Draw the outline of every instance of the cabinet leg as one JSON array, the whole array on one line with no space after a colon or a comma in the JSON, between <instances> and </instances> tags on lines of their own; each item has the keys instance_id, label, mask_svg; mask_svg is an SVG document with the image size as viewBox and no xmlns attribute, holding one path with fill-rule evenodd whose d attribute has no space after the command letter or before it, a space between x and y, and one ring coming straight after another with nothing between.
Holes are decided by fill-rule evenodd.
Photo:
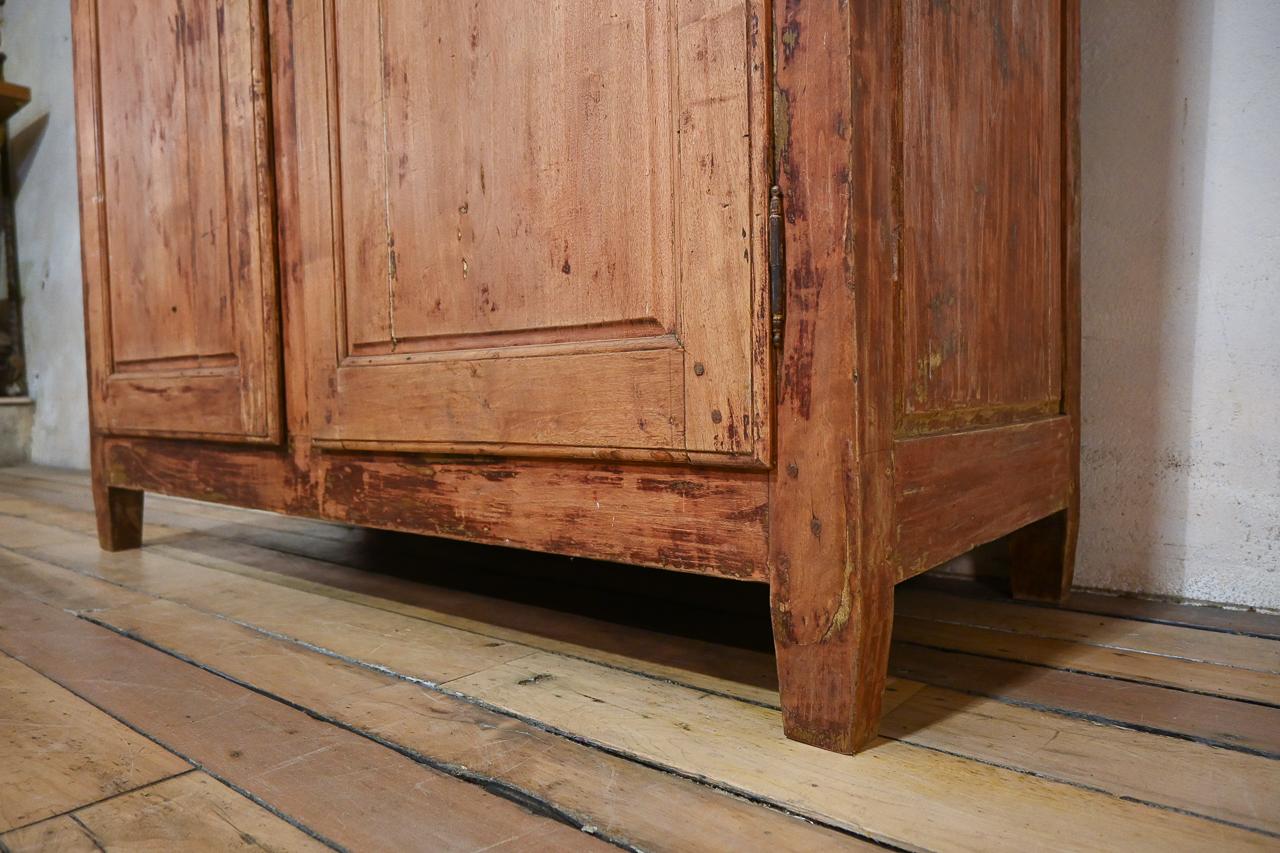
<instances>
[{"instance_id":1,"label":"cabinet leg","mask_svg":"<svg viewBox=\"0 0 1280 853\"><path fill-rule=\"evenodd\" d=\"M142 536L144 491L111 487L94 482L93 494L99 542L101 549L108 551L121 551L140 547Z\"/></svg>"},{"instance_id":2,"label":"cabinet leg","mask_svg":"<svg viewBox=\"0 0 1280 853\"><path fill-rule=\"evenodd\" d=\"M1063 510L1017 530L1009 536L1011 590L1016 599L1047 602L1061 602L1068 596L1071 587L1074 564L1077 522L1075 510Z\"/></svg>"},{"instance_id":3,"label":"cabinet leg","mask_svg":"<svg viewBox=\"0 0 1280 853\"><path fill-rule=\"evenodd\" d=\"M878 578L860 579L852 578L830 624L817 641L810 643L793 642L792 617L798 610L792 597L803 592L775 582L771 588L775 643L785 735L789 738L843 754L853 754L869 744L877 734L887 673L893 609L893 584Z\"/></svg>"}]
</instances>

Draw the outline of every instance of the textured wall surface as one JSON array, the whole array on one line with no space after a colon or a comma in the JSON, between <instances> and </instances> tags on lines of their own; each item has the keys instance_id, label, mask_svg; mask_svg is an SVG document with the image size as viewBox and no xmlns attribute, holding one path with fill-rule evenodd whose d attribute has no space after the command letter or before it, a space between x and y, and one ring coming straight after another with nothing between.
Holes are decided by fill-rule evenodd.
<instances>
[{"instance_id":1,"label":"textured wall surface","mask_svg":"<svg viewBox=\"0 0 1280 853\"><path fill-rule=\"evenodd\" d=\"M1280 609L1280 203L1280 1L1258 0L1084 0L1083 186L1084 398L1083 519L1078 584ZM20 184L18 218L32 392L39 402L32 453L38 463L85 466L87 443L67 2L63 0L9 0L3 8L7 77L33 86L34 102L15 118Z\"/></svg>"},{"instance_id":2,"label":"textured wall surface","mask_svg":"<svg viewBox=\"0 0 1280 853\"><path fill-rule=\"evenodd\" d=\"M1083 515L1078 585L1280 608L1280 3L1269 0L1085 0L1083 21Z\"/></svg>"},{"instance_id":3,"label":"textured wall surface","mask_svg":"<svg viewBox=\"0 0 1280 853\"><path fill-rule=\"evenodd\" d=\"M24 327L30 396L37 401L30 456L37 463L69 467L88 467L87 400L75 153L69 3L64 0L8 0L0 10L3 20L0 41L7 56L5 78L31 87L33 100L10 120L16 199L16 224L20 279L24 302Z\"/></svg>"}]
</instances>

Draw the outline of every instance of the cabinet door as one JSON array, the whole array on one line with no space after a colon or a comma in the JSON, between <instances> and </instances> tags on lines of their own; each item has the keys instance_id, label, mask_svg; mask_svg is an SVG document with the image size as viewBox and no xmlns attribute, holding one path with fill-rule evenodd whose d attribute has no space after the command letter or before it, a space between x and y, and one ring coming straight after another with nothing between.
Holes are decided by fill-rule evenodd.
<instances>
[{"instance_id":1,"label":"cabinet door","mask_svg":"<svg viewBox=\"0 0 1280 853\"><path fill-rule=\"evenodd\" d=\"M408 449L718 459L760 458L765 438L764 238L767 210L762 4L740 0L604 0L589 5L546 0L385 0L361 3L296 0L279 6L292 23L289 58L299 174L297 212L302 250L313 431L320 445Z\"/></svg>"},{"instance_id":2,"label":"cabinet door","mask_svg":"<svg viewBox=\"0 0 1280 853\"><path fill-rule=\"evenodd\" d=\"M83 247L94 422L98 431L261 442L278 440L280 428L278 337L271 200L263 9L257 0L76 0L73 6Z\"/></svg>"}]
</instances>

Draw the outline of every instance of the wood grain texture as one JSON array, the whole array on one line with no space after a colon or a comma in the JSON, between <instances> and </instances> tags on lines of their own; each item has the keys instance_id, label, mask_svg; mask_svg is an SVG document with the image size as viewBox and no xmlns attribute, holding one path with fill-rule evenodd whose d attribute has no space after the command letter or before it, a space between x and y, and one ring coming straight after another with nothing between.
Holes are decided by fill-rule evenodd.
<instances>
[{"instance_id":1,"label":"wood grain texture","mask_svg":"<svg viewBox=\"0 0 1280 853\"><path fill-rule=\"evenodd\" d=\"M191 769L185 761L151 742L12 657L0 653L0 718L5 721L0 731L0 832L20 827ZM0 628L0 643L19 628L18 623L5 621Z\"/></svg>"},{"instance_id":2,"label":"wood grain texture","mask_svg":"<svg viewBox=\"0 0 1280 853\"><path fill-rule=\"evenodd\" d=\"M902 427L909 432L1008 419L1003 410L1019 419L1039 405L1056 414L1061 398L1063 332L1062 243L1062 6L1040 1L946 3L911 0L902 7L902 254L900 356Z\"/></svg>"},{"instance_id":3,"label":"wood grain texture","mask_svg":"<svg viewBox=\"0 0 1280 853\"><path fill-rule=\"evenodd\" d=\"M12 629L0 636L0 648L102 708L120 716L200 764L204 770L273 805L333 842L350 847L476 849L505 843L515 849L562 850L569 844L581 849L606 849L604 845L565 824L535 816L516 805L420 765L406 757L135 642L30 599L10 597L0 602L0 620Z\"/></svg>"},{"instance_id":4,"label":"wood grain texture","mask_svg":"<svg viewBox=\"0 0 1280 853\"><path fill-rule=\"evenodd\" d=\"M1001 659L1025 661L1048 666L1103 675L1143 684L1152 684L1257 703L1275 708L1280 705L1280 684L1266 673L1156 655L1136 654L1129 650L1097 646L1083 646L1056 638L1014 634L1001 630L945 623L902 616L897 621L897 638L917 644L948 648Z\"/></svg>"},{"instance_id":5,"label":"wood grain texture","mask_svg":"<svg viewBox=\"0 0 1280 853\"><path fill-rule=\"evenodd\" d=\"M1212 746L1139 733L966 695L952 690L898 681L886 692L885 734L903 741L1105 791L1123 797L1169 805L1198 814L1273 831L1280 827L1250 792L1280 785L1280 762L1241 753L1222 755ZM198 615L162 601L143 601L139 604L94 611L89 618L105 623L311 708L367 728L370 720L398 719L404 709L418 706L416 687L383 688L373 700L364 698L378 679L350 671L349 665L331 660L323 667L306 650L287 651L274 640L212 617ZM683 684L707 688L778 707L776 690L752 690L750 686L774 675L768 656L722 647L710 650L718 664L713 670L746 679L746 684L703 675L680 666L659 667L634 657L647 643L639 632L610 625L613 633L621 632L621 654L602 654L591 634L571 622L560 630L571 642L548 642L545 634L555 623L534 623L538 632L496 630L489 622L472 621L457 626L626 669L638 669ZM430 677L439 670L402 669L406 660L387 646L349 645L347 624L361 609L350 606L323 614L324 627L305 637L351 657L413 677ZM401 723L388 736L440 759L450 730L436 732L421 742ZM186 601L220 613L225 601L184 586ZM281 593L256 584L246 585L243 596L270 602ZM436 621L449 617L417 608L400 612ZM474 735L464 729L458 749L472 752ZM668 645L694 652L696 644L665 638ZM434 698L435 718L450 720ZM297 610L285 604L280 608L285 619ZM365 597L359 603L377 607L379 601ZM1192 766L1203 768L1194 776L1183 771ZM1131 760L1114 762L1117 753L1126 754ZM377 700L393 698L390 709ZM491 600L485 618L493 619ZM736 657L740 666L723 665ZM479 770L472 758L466 766ZM410 620L400 620L411 631Z\"/></svg>"},{"instance_id":6,"label":"wood grain texture","mask_svg":"<svg viewBox=\"0 0 1280 853\"><path fill-rule=\"evenodd\" d=\"M202 772L190 772L46 821L0 836L0 844L14 853L49 851L132 849L191 849L196 846L212 850L278 850L323 851L330 848Z\"/></svg>"},{"instance_id":7,"label":"wood grain texture","mask_svg":"<svg viewBox=\"0 0 1280 853\"><path fill-rule=\"evenodd\" d=\"M1274 830L1275 822L1247 792L1272 788L1279 780L1280 764L1257 756L1216 754L1212 747L1109 728L991 701L977 700L954 691L916 686L896 691L884 725L887 734L911 742L1008 766L1033 769L1043 777L1067 780L1138 800L1166 804L1223 820ZM477 762L475 734L466 723L478 717L483 739L492 739L483 721L502 731L520 727L446 697L424 696L419 689L300 648L292 651L273 638L160 601L144 600L135 605L96 611L89 617L206 664L308 708L370 730L444 761L465 760L467 768L483 773L494 767L525 768L525 762L558 761L580 768L582 763L544 743L536 753L506 750L501 763ZM641 804L609 807L621 826L646 826ZM556 801L581 806L593 797L590 781L581 781L582 800L558 787ZM630 773L613 767L610 794L629 799L625 789ZM402 717L416 708L429 708L414 716L435 721L428 731L419 731ZM539 779L535 766L513 776L520 780ZM380 652L366 662L386 666L390 661ZM344 628L335 620L329 634L336 639ZM1130 761L1113 762L1116 751L1127 753ZM547 735L528 731L525 737L545 741ZM1189 765L1205 768L1193 775L1182 772ZM721 830L709 836L728 843ZM683 846L697 845L697 838L685 838ZM712 801L705 808L721 808Z\"/></svg>"},{"instance_id":8,"label":"wood grain texture","mask_svg":"<svg viewBox=\"0 0 1280 853\"><path fill-rule=\"evenodd\" d=\"M800 624L810 639L835 637L845 618L867 620L858 602L870 602L878 637L888 635L888 585L1064 509L1068 515L1024 531L1013 543L1025 570L1048 597L1069 586L1075 544L1078 467L1078 291L1077 191L1078 7L1074 4L851 4L814 23L823 12L797 2L779 9L778 166L787 204L788 315L779 386L777 466L771 493L771 550L780 665L785 674L804 665L786 660ZM855 671L854 685L879 672L885 643L812 655L801 683L824 683ZM853 685L833 692L809 689L805 713L829 729L862 703ZM806 33L820 32L824 40L812 58L806 56ZM841 517L826 540L832 508ZM816 92L816 115L803 109Z\"/></svg>"},{"instance_id":9,"label":"wood grain texture","mask_svg":"<svg viewBox=\"0 0 1280 853\"><path fill-rule=\"evenodd\" d=\"M1008 535L1011 589L1014 597L1022 600L1052 603L1060 602L1069 595L1073 576L1076 527L1072 497L1077 491L1075 486L1069 484L1067 498L1068 507L1029 524ZM1068 465L1071 465L1072 451L1068 445Z\"/></svg>"},{"instance_id":10,"label":"wood grain texture","mask_svg":"<svg viewBox=\"0 0 1280 853\"><path fill-rule=\"evenodd\" d=\"M642 659L645 669L662 677L759 702L776 704L776 668L771 656L690 641L676 642L662 635L431 586L377 574L381 558L347 539L332 539L324 534L347 532L294 519L159 499L158 511L185 527L206 530L213 535L198 539L188 535L163 553L186 561L387 610L616 665ZM1144 731L1163 733L1225 747L1280 757L1280 710L1169 688L1060 669L1051 657L1035 665L897 642L891 655L891 672L913 679L973 694ZM38 537L13 539L33 545L66 542L67 530L39 525L36 518L87 534L92 531L92 519L60 507L86 504L81 477L40 469L0 472L5 493L22 492L27 498L0 500L0 510L21 523L6 527L0 517L0 537L35 529ZM1098 626L1108 638L1125 628L1171 624L1223 633L1238 621L1255 636L1273 633L1261 614L1076 593L1068 603L1069 613L1084 612L1112 617ZM4 564L6 575L21 577L27 589L58 596L65 607L92 608L128 602L128 598L66 597L75 586L25 568L16 558ZM973 598L982 588L950 581L942 585L952 595ZM944 605L941 612L962 620L970 604L962 600ZM1150 636L1140 630L1129 642L1148 649ZM897 591L899 597L912 588L931 578L922 577ZM171 571L165 564L156 569L161 576ZM82 569L93 563L67 563ZM1023 622L1036 625L1034 615Z\"/></svg>"},{"instance_id":11,"label":"wood grain texture","mask_svg":"<svg viewBox=\"0 0 1280 853\"><path fill-rule=\"evenodd\" d=\"M492 704L561 728L569 727L599 743L770 798L803 814L822 813L826 819L893 844L908 831L912 847L1024 851L1028 844L1068 845L1083 849L1112 847L1121 835L1158 847L1191 849L1200 844L1240 845L1241 849L1266 849L1273 840L1257 833L1174 812L1157 810L1093 791L1014 773L1006 768L964 761L955 756L881 739L853 759L781 739L777 734L778 714L770 709L748 709L725 698L659 684L641 676L541 653L452 682L451 687ZM959 775L964 778L962 799L945 794ZM920 820L920 803L927 802L932 820ZM975 796L984 804L982 810L972 807Z\"/></svg>"},{"instance_id":12,"label":"wood grain texture","mask_svg":"<svg viewBox=\"0 0 1280 853\"><path fill-rule=\"evenodd\" d=\"M1012 555L1016 562L1012 574L1015 596L1027 600L1062 602L1072 585L1079 532L1080 506L1081 369L1082 328L1081 324L1080 89L1080 0L1063 0L1062 47L1062 254L1062 324L1063 328L1062 389L1062 411L1070 420L1071 430L1067 438L1069 484L1066 507L1055 520L1019 531L1012 540Z\"/></svg>"},{"instance_id":13,"label":"wood grain texture","mask_svg":"<svg viewBox=\"0 0 1280 853\"><path fill-rule=\"evenodd\" d=\"M317 600L316 596L163 559L149 562L141 570L98 568L111 579L188 602L195 610L48 564L31 565L29 573L0 575L0 584L55 606L87 609L85 617L306 709L314 715L349 726L479 782L504 788L544 803L615 840L650 849L713 850L765 840L783 850L866 849L866 843L750 804L698 784L609 755L401 679L446 679L477 670L477 650L486 653L491 664L533 651L460 631L343 602ZM306 640L310 649L277 638L283 630ZM248 626L269 626L275 637ZM321 643L333 653L318 653Z\"/></svg>"},{"instance_id":14,"label":"wood grain texture","mask_svg":"<svg viewBox=\"0 0 1280 853\"><path fill-rule=\"evenodd\" d=\"M518 453L524 445L664 450L683 447L683 357L670 338L667 346L610 352L505 356L497 349L425 364L351 366L336 370L337 393L330 398L314 398L317 438L331 442L364 441L388 450L409 446L458 451L468 444L478 447L497 444Z\"/></svg>"},{"instance_id":15,"label":"wood grain texture","mask_svg":"<svg viewBox=\"0 0 1280 853\"><path fill-rule=\"evenodd\" d=\"M383 456L371 459L334 454L324 457L321 511L323 516L362 524L691 571L704 571L745 579L764 580L766 501L764 475L745 472L706 472L695 478L676 468L571 466L549 463L489 463L482 465L422 461L412 457Z\"/></svg>"},{"instance_id":16,"label":"wood grain texture","mask_svg":"<svg viewBox=\"0 0 1280 853\"><path fill-rule=\"evenodd\" d=\"M317 457L311 471L298 472L289 458L276 452L208 447L197 448L171 441L111 440L105 446L107 476L112 486L339 520L366 525L684 570L709 572L747 579L765 579L766 474L747 470L706 471L696 476L677 467L591 464L569 465L538 460L470 462L384 454L327 453Z\"/></svg>"},{"instance_id":17,"label":"wood grain texture","mask_svg":"<svg viewBox=\"0 0 1280 853\"><path fill-rule=\"evenodd\" d=\"M102 476L109 488L151 492L289 513L315 515L317 508L309 473L296 470L289 457L274 449L257 449L196 445L165 439L145 440L108 439L102 442Z\"/></svg>"},{"instance_id":18,"label":"wood grain texture","mask_svg":"<svg viewBox=\"0 0 1280 853\"><path fill-rule=\"evenodd\" d=\"M887 508L870 408L875 404L854 377L873 368L862 361L854 296L853 239L871 239L877 223L852 195L854 185L875 204L874 190L879 188L872 160L856 152L851 160L866 171L850 176L849 139L875 139L881 115L863 101L856 110L852 94L876 68L854 70L864 26L874 32L883 9L858 7L857 11L817 4L777 4L774 40L783 47L776 68L779 136L778 179L785 201L787 301L778 391L776 466L770 479L770 579L785 728L789 737L834 750L851 753L874 737L883 691L892 616L892 574L880 523Z\"/></svg>"},{"instance_id":19,"label":"wood grain texture","mask_svg":"<svg viewBox=\"0 0 1280 853\"><path fill-rule=\"evenodd\" d=\"M1168 734L1222 747L1239 749L1280 758L1280 709L1159 686L1118 680L1071 668L1074 662L1066 658L1056 661L1029 656L1031 662L984 656L980 648L972 654L898 641L891 655L891 671L900 676L981 696L1138 730ZM951 638L939 637L938 642L946 642Z\"/></svg>"},{"instance_id":20,"label":"wood grain texture","mask_svg":"<svg viewBox=\"0 0 1280 853\"><path fill-rule=\"evenodd\" d=\"M7 549L20 549L71 541L82 538L68 529L54 524L45 523L34 518L29 505L7 494L0 498L0 542ZM6 554L0 560L7 561L13 558ZM82 523L80 518L75 519L76 524Z\"/></svg>"},{"instance_id":21,"label":"wood grain texture","mask_svg":"<svg viewBox=\"0 0 1280 853\"><path fill-rule=\"evenodd\" d=\"M98 517L98 536L100 547L107 551L118 551L136 548L141 545L144 492L137 490L104 487L100 489Z\"/></svg>"},{"instance_id":22,"label":"wood grain texture","mask_svg":"<svg viewBox=\"0 0 1280 853\"><path fill-rule=\"evenodd\" d=\"M1161 625L1172 625L1231 635L1280 639L1280 613L1209 604L1205 602L1177 600L1171 597L1159 597L1100 590L1074 589L1066 600L1052 604L1032 601L1022 602L1027 606L1112 617ZM1007 592L1000 584L943 573L936 573L914 579L909 587L984 601L1007 601Z\"/></svg>"},{"instance_id":23,"label":"wood grain texture","mask_svg":"<svg viewBox=\"0 0 1280 853\"><path fill-rule=\"evenodd\" d=\"M751 63L761 63L768 50L759 43L759 17L767 13L768 3L755 0L677 0L674 6L677 66L676 135L678 158L674 197L678 232L676 269L685 373L685 448L740 454L765 447L757 442L763 420L756 416L754 396L764 396L767 373L754 370L753 355L766 337L752 306L763 298L767 284L761 235L768 194L756 165L767 161L768 137L756 116L767 115L767 91L760 68L750 69Z\"/></svg>"},{"instance_id":24,"label":"wood grain texture","mask_svg":"<svg viewBox=\"0 0 1280 853\"><path fill-rule=\"evenodd\" d=\"M1159 804L1270 833L1280 833L1280 818L1254 796L1259 791L1277 790L1280 785L1280 761L1239 752L1221 753L1214 747L1075 720L929 686L886 714L880 730L888 737L906 736L911 742L1009 767L1036 768L1046 777L1065 780L1136 801Z\"/></svg>"},{"instance_id":25,"label":"wood grain texture","mask_svg":"<svg viewBox=\"0 0 1280 853\"><path fill-rule=\"evenodd\" d=\"M233 441L276 442L280 435L279 356L264 19L261 4L245 0L198 3L181 0L148 3L75 0L73 18L86 318L89 334L90 387L95 429L114 433L173 434Z\"/></svg>"},{"instance_id":26,"label":"wood grain texture","mask_svg":"<svg viewBox=\"0 0 1280 853\"><path fill-rule=\"evenodd\" d=\"M1067 503L1073 475L1070 465L1069 441L1072 429L1068 418L1056 417L1031 423L922 437L894 443L897 557L900 579L922 572L972 548L1062 509Z\"/></svg>"},{"instance_id":27,"label":"wood grain texture","mask_svg":"<svg viewBox=\"0 0 1280 853\"><path fill-rule=\"evenodd\" d=\"M886 696L886 734L897 739L1038 774L1252 826L1269 826L1265 807L1239 792L1273 786L1274 763L1255 756L1231 757L1216 748L1266 744L1280 711L1211 697L898 644L891 660L891 671L950 688L919 696L922 684L890 678ZM777 707L776 672L772 657L752 651L708 644L428 586L401 579L356 574L320 564L289 565L278 553L265 552L256 560L245 548L243 560L322 581L304 585L309 591L522 643ZM1130 641L1131 648L1157 654L1170 639L1140 630ZM1107 620L1094 628L1101 637L1116 636L1133 626L1123 620ZM1216 636L1188 630L1206 640L1200 655L1232 653L1231 648L1215 648ZM247 570L230 557L205 564L231 571ZM1144 756L1140 761L1115 762L1118 754ZM1191 777L1183 771L1192 765L1205 770ZM271 572L259 572L251 576L271 580ZM324 584L341 583L351 594ZM1186 740L1170 740L1168 733L1183 735ZM1252 651L1265 656L1268 645ZM929 708L915 710L922 700Z\"/></svg>"},{"instance_id":28,"label":"wood grain texture","mask_svg":"<svg viewBox=\"0 0 1280 853\"><path fill-rule=\"evenodd\" d=\"M140 547L143 530L144 492L138 489L129 489L111 485L108 480L104 440L101 436L91 435L90 446L92 473L92 490L99 544L102 549L108 551L120 551Z\"/></svg>"},{"instance_id":29,"label":"wood grain texture","mask_svg":"<svg viewBox=\"0 0 1280 853\"><path fill-rule=\"evenodd\" d=\"M64 815L0 835L0 843L6 844L6 849L18 853L45 853L49 851L56 853L98 853L103 848L92 839L88 832L70 816Z\"/></svg>"},{"instance_id":30,"label":"wood grain texture","mask_svg":"<svg viewBox=\"0 0 1280 853\"><path fill-rule=\"evenodd\" d=\"M965 710L973 701L944 690L918 709L910 692L906 702L896 702L888 724L893 731L907 731L910 739L953 753L962 744L966 752L991 759L1003 750L999 763L1030 764L1040 776L1066 778L1126 796L1159 794L1159 802L1193 803L1196 808L1225 817L1248 817L1255 825L1266 817L1256 812L1240 813L1248 805L1228 795L1232 785L1267 785L1275 763L1243 758L1217 761L1216 770L1232 780L1212 789L1187 785L1191 782L1177 773L1155 774L1100 760L1111 741L1125 736L1104 731L1091 734L1092 726L990 703ZM369 678L350 674L346 665L330 660L313 678L307 674L310 652L277 650L276 640L249 633L223 620L186 614L163 602L146 602L92 616L187 656L193 656L269 691L288 689L289 697L314 709L336 709L338 715L379 731L415 703L409 685L389 686L375 692L360 684ZM1147 745L1152 750L1142 764L1147 770L1161 762L1210 761L1211 754L1191 744L1158 745L1157 740L1137 738L1125 748L1131 754ZM1014 753L1001 739L1016 731L1030 738L1041 727L1049 727L1045 739L1062 740L1062 752ZM438 730L452 718L436 703L433 743L438 751L444 734ZM337 621L328 620L330 641L349 652ZM539 661L532 684L562 676ZM403 724L388 731L397 740L419 743ZM380 649L369 661L385 667L395 663ZM454 687L470 682L474 675L449 686ZM600 697L599 686L590 689L590 696ZM1074 750L1069 745L1077 738L1080 745ZM1240 766L1231 771L1227 765L1233 761Z\"/></svg>"},{"instance_id":31,"label":"wood grain texture","mask_svg":"<svg viewBox=\"0 0 1280 853\"><path fill-rule=\"evenodd\" d=\"M143 603L93 614L93 618L302 706L312 712L369 733L489 783L502 785L548 804L613 840L645 849L716 851L765 844L780 850L870 849L865 842L747 803L696 783L605 753L453 697L305 649L165 601L144 599ZM341 646L345 627L333 622L330 645ZM386 661L379 649L367 662Z\"/></svg>"},{"instance_id":32,"label":"wood grain texture","mask_svg":"<svg viewBox=\"0 0 1280 853\"><path fill-rule=\"evenodd\" d=\"M1006 601L985 601L943 592L911 587L899 591L898 601L903 615L943 622L993 629L1023 635L1069 640L1075 643L1218 665L1280 675L1280 643L1264 638L1203 631L1188 627L1150 623L1089 614L1016 605Z\"/></svg>"},{"instance_id":33,"label":"wood grain texture","mask_svg":"<svg viewBox=\"0 0 1280 853\"><path fill-rule=\"evenodd\" d=\"M126 583L130 588L165 597L204 612L215 613L323 648L341 641L341 655L354 660L376 659L395 671L410 672L423 681L442 682L526 654L531 650L517 643L495 642L493 638L422 620L412 621L374 609L356 611L344 602L329 600L306 591L281 590L262 580L239 578L160 554L136 553L96 556L84 545L40 550L40 560L101 578L109 583ZM347 627L342 637L329 637L325 626L337 623ZM99 580L92 595L106 594ZM27 574L37 574L35 566Z\"/></svg>"},{"instance_id":34,"label":"wood grain texture","mask_svg":"<svg viewBox=\"0 0 1280 853\"><path fill-rule=\"evenodd\" d=\"M305 289L310 404L315 436L330 441L377 443L384 449L482 450L495 445L573 457L592 447L695 452L757 457L765 451L762 399L767 395L755 305L765 285L760 253L766 188L757 180L767 156L760 118L766 111L762 44L749 36L764 6L757 0L656 0L642 4L616 3L586 18L550 2L515 9L484 2L462 14L425 12L417 5L280 4L277 15L290 21L290 85L278 107L290 117L281 141L299 175L297 238L319 285ZM402 419L371 418L370 411L405 410ZM555 62L547 61L545 45L556 45Z\"/></svg>"}]
</instances>

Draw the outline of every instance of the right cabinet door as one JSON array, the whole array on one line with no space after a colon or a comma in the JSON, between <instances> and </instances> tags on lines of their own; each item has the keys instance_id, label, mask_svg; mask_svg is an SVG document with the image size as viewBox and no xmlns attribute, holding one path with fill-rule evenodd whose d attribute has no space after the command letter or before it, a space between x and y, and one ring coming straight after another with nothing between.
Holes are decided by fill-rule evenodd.
<instances>
[{"instance_id":1,"label":"right cabinet door","mask_svg":"<svg viewBox=\"0 0 1280 853\"><path fill-rule=\"evenodd\" d=\"M584 456L619 455L752 463L763 459L767 431L764 244L767 198L767 24L762 3L749 0L606 0L595 3L405 0L362 3L298 0L290 5L287 62L291 92L298 176L297 218L304 266L309 391L314 436L321 446Z\"/></svg>"}]
</instances>

